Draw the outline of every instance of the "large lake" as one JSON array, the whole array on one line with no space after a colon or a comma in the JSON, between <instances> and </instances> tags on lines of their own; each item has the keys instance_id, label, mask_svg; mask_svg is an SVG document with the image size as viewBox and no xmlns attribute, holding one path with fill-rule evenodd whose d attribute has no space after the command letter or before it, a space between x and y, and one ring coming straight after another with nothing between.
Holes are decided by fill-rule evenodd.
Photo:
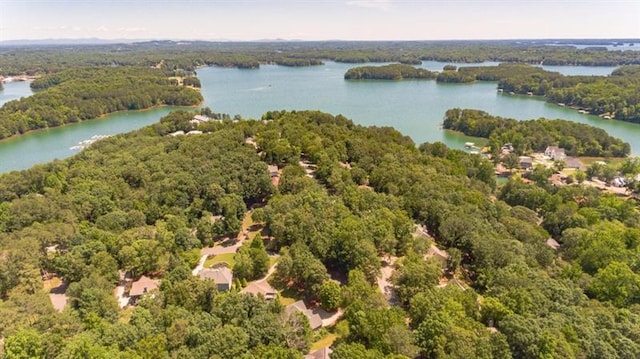
<instances>
[{"instance_id":1,"label":"large lake","mask_svg":"<svg viewBox=\"0 0 640 359\"><path fill-rule=\"evenodd\" d=\"M481 109L496 115L519 119L546 118L561 118L598 126L630 143L635 154L640 150L640 125L616 121L607 121L594 116L580 114L576 111L545 102L540 98L497 93L495 83L451 84L438 84L434 81L344 81L343 75L352 64L328 62L323 66L293 68L266 64L255 70L247 70L211 67L198 70L206 105L216 112L239 114L246 118L258 118L268 110L297 110L310 109L345 115L357 123L365 125L392 126L413 138L416 143L441 141L455 148L461 148L468 138L439 128L445 111L453 107ZM146 111L130 111L113 114L100 119L36 132L0 142L0 172L23 169L58 158L65 158L76 153L71 147L95 135L110 135L130 131L156 122L172 108L159 108ZM612 72L613 67L600 67L544 66L547 70L570 74L606 75ZM4 91L0 91L0 105L7 101L32 94L27 82L6 83ZM422 67L439 72L446 63L424 62Z\"/></svg>"}]
</instances>

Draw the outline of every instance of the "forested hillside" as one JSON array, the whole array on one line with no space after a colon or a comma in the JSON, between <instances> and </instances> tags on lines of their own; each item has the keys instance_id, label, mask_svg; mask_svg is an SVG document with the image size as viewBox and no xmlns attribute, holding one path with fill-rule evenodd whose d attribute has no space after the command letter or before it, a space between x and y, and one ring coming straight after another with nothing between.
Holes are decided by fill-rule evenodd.
<instances>
[{"instance_id":1,"label":"forested hillside","mask_svg":"<svg viewBox=\"0 0 640 359\"><path fill-rule=\"evenodd\" d=\"M204 135L166 136L175 131L192 131L191 112L174 112L152 127L100 141L72 158L0 176L0 330L6 358L300 358L308 352L314 337L304 316L284 316L281 303L232 291L218 292L214 283L191 275L200 247L218 242L226 233L235 237L246 209L253 206L255 220L265 225L265 247L281 252L273 283L311 304L344 309L344 317L332 331L337 337L331 358L637 358L640 354L640 277L637 258L640 250L640 214L635 203L579 185L557 188L546 183L526 184L514 178L496 194L492 163L438 143L416 146L411 140L391 128L361 127L345 118L317 112L270 112L264 121L216 122L199 127ZM127 310L119 310L113 293L120 269L163 279L158 291ZM55 312L42 288L42 272L57 273L69 286L70 303L62 313ZM392 281L398 301L389 303L374 284L384 262L396 257ZM425 257L431 244L426 236L413 236L415 223L426 227L438 246L449 253L445 264ZM281 181L274 187L266 165L281 167ZM557 251L546 245L551 236L561 244ZM312 175L302 167L303 163L314 164Z\"/></svg>"},{"instance_id":2,"label":"forested hillside","mask_svg":"<svg viewBox=\"0 0 640 359\"><path fill-rule=\"evenodd\" d=\"M177 82L170 80L163 71L149 68L129 67L105 67L72 69L45 76L32 82L32 89L41 91L28 97L8 102L0 108L0 139L38 129L57 126L96 118L115 111L144 109L160 105L190 106L199 104L203 99L199 92L189 87L178 86Z\"/></svg>"}]
</instances>

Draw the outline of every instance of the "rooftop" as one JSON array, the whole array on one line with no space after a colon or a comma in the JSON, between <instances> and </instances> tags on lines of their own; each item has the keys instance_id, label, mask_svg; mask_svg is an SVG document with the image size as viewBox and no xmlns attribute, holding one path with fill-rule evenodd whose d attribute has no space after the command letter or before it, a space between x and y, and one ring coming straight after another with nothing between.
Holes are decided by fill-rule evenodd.
<instances>
[{"instance_id":1,"label":"rooftop","mask_svg":"<svg viewBox=\"0 0 640 359\"><path fill-rule=\"evenodd\" d=\"M301 300L287 306L284 312L288 315L291 315L296 312L300 312L305 315L308 319L310 326L314 330L322 326L322 319L320 315L314 313L306 307L305 303Z\"/></svg>"},{"instance_id":2,"label":"rooftop","mask_svg":"<svg viewBox=\"0 0 640 359\"><path fill-rule=\"evenodd\" d=\"M139 296L143 294L158 288L160 282L159 280L155 280L145 276L142 276L139 280L133 282L129 294L131 296Z\"/></svg>"},{"instance_id":3,"label":"rooftop","mask_svg":"<svg viewBox=\"0 0 640 359\"><path fill-rule=\"evenodd\" d=\"M220 268L214 268L216 269L208 268L202 269L198 274L201 279L206 279L213 280L217 284L227 284L231 285L233 276L232 271L225 267Z\"/></svg>"}]
</instances>

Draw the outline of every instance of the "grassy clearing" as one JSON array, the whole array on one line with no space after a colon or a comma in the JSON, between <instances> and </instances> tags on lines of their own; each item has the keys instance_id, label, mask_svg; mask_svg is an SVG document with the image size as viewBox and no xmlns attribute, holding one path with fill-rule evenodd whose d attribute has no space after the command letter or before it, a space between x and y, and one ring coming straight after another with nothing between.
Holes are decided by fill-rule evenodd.
<instances>
[{"instance_id":1,"label":"grassy clearing","mask_svg":"<svg viewBox=\"0 0 640 359\"><path fill-rule=\"evenodd\" d=\"M333 343L338 337L336 334L330 333L323 338L319 340L312 344L310 351L312 353L322 348L327 347L333 344Z\"/></svg>"},{"instance_id":2,"label":"grassy clearing","mask_svg":"<svg viewBox=\"0 0 640 359\"><path fill-rule=\"evenodd\" d=\"M134 311L134 307L130 306L120 311L119 315L118 322L124 324L129 323Z\"/></svg>"},{"instance_id":3,"label":"grassy clearing","mask_svg":"<svg viewBox=\"0 0 640 359\"><path fill-rule=\"evenodd\" d=\"M283 306L287 306L297 301L295 298L289 297L286 296L281 293L279 293L278 297L280 301L280 302Z\"/></svg>"},{"instance_id":4,"label":"grassy clearing","mask_svg":"<svg viewBox=\"0 0 640 359\"><path fill-rule=\"evenodd\" d=\"M51 279L43 281L43 286L44 290L48 292L49 291L54 288L58 287L62 282L60 278L55 276L51 278Z\"/></svg>"},{"instance_id":5,"label":"grassy clearing","mask_svg":"<svg viewBox=\"0 0 640 359\"><path fill-rule=\"evenodd\" d=\"M232 268L235 263L234 256L235 258L235 253L224 253L226 254L221 254L211 257L207 258L207 259L204 264L204 268L208 268L215 264L223 262L227 263L228 267Z\"/></svg>"},{"instance_id":6,"label":"grassy clearing","mask_svg":"<svg viewBox=\"0 0 640 359\"><path fill-rule=\"evenodd\" d=\"M594 163L600 161L617 166L621 164L626 159L624 158L616 158L594 157L579 157L580 161L586 166L590 166Z\"/></svg>"},{"instance_id":7,"label":"grassy clearing","mask_svg":"<svg viewBox=\"0 0 640 359\"><path fill-rule=\"evenodd\" d=\"M296 291L290 288L282 288L282 286L274 286L278 291L278 296L280 300L281 304L285 305L286 306L295 302L298 300Z\"/></svg>"}]
</instances>

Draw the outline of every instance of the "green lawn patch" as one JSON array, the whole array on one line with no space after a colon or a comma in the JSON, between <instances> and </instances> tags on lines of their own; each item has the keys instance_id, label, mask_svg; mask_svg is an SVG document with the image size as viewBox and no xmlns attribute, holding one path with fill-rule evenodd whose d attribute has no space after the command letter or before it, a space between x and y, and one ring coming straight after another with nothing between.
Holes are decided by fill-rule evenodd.
<instances>
[{"instance_id":1,"label":"green lawn patch","mask_svg":"<svg viewBox=\"0 0 640 359\"><path fill-rule=\"evenodd\" d=\"M204 264L204 268L208 268L215 264L223 262L227 263L227 264L229 268L233 268L235 261L234 259L235 253L224 253L226 254L221 254L211 257L207 258L207 259Z\"/></svg>"},{"instance_id":2,"label":"green lawn patch","mask_svg":"<svg viewBox=\"0 0 640 359\"><path fill-rule=\"evenodd\" d=\"M322 348L327 347L333 344L333 343L338 337L336 334L330 333L323 338L319 340L312 344L310 351L312 353Z\"/></svg>"}]
</instances>

